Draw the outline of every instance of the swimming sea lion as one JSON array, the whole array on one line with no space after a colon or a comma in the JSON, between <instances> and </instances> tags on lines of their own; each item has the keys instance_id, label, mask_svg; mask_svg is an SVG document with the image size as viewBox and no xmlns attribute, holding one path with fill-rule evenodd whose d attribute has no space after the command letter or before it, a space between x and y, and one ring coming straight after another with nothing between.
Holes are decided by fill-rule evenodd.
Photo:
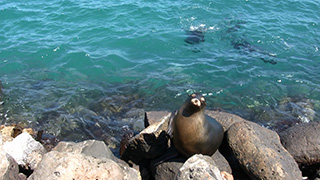
<instances>
[{"instance_id":1,"label":"swimming sea lion","mask_svg":"<svg viewBox=\"0 0 320 180\"><path fill-rule=\"evenodd\" d=\"M189 157L195 154L202 154L211 156L219 147L223 139L224 132L222 126L214 119L210 117L205 115L205 108L206 104L205 99L201 94L197 93L190 95L184 103L180 108L174 117L172 122L173 136L173 141L175 146L178 151L187 157Z\"/></svg>"},{"instance_id":2,"label":"swimming sea lion","mask_svg":"<svg viewBox=\"0 0 320 180\"><path fill-rule=\"evenodd\" d=\"M251 44L247 41L243 39L238 39L240 40L232 40L231 44L232 44L234 48L240 50L244 50L250 53L255 52L259 53L268 57L274 57L276 56L272 54L264 51L260 48L256 46ZM278 63L275 60L271 59L266 59L262 57L259 58L263 61L263 62L272 64L274 65Z\"/></svg>"},{"instance_id":3,"label":"swimming sea lion","mask_svg":"<svg viewBox=\"0 0 320 180\"><path fill-rule=\"evenodd\" d=\"M194 44L198 44L205 41L204 35L202 31L200 30L188 30L190 31L186 31L187 36L184 41L189 44L193 45Z\"/></svg>"}]
</instances>

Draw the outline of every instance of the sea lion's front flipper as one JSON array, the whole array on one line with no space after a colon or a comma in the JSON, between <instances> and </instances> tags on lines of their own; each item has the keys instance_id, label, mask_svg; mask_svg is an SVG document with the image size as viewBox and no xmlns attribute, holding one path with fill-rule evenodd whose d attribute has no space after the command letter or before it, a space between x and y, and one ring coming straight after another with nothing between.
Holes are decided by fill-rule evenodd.
<instances>
[{"instance_id":1,"label":"sea lion's front flipper","mask_svg":"<svg viewBox=\"0 0 320 180\"><path fill-rule=\"evenodd\" d=\"M178 111L177 110L172 112L170 117L169 120L168 124L168 128L167 132L171 139L172 137L173 139L173 119L176 115Z\"/></svg>"}]
</instances>

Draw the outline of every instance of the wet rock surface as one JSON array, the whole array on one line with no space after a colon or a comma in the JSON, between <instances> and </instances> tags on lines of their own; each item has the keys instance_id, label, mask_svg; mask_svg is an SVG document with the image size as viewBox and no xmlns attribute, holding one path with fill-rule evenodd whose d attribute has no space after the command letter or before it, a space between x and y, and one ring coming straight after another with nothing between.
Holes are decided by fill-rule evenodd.
<instances>
[{"instance_id":1,"label":"wet rock surface","mask_svg":"<svg viewBox=\"0 0 320 180\"><path fill-rule=\"evenodd\" d=\"M299 169L297 164L292 157L281 145L280 140L278 136L275 132L262 127L252 122L245 121L235 123L228 129L227 134L228 143L233 153L238 161L250 177L256 179L302 179L302 175Z\"/></svg>"}]
</instances>

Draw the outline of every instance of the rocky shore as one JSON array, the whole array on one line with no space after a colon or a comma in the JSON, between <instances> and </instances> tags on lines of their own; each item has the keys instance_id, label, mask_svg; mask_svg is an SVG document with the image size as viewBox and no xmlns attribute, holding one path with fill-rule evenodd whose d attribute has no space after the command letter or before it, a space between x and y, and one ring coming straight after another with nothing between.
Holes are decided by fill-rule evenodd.
<instances>
[{"instance_id":1,"label":"rocky shore","mask_svg":"<svg viewBox=\"0 0 320 180\"><path fill-rule=\"evenodd\" d=\"M145 129L135 136L129 129L124 134L120 149L121 158L117 158L110 150L103 141L91 140L80 142L59 142L54 137L46 135L41 131L37 132L31 129L20 127L16 125L8 126L1 125L0 146L0 179L26 179L30 180L63 179L137 179L148 180L175 179L180 180L195 179L229 180L236 179L298 179L320 179L320 121L296 125L278 134L273 131L235 115L218 111L206 111L206 114L214 118L223 125L225 133L225 138L218 151L211 157L199 154L193 156L187 159L178 153L172 145L172 141L167 133L169 120L171 113L155 111L157 112L146 112L145 119Z\"/></svg>"}]
</instances>

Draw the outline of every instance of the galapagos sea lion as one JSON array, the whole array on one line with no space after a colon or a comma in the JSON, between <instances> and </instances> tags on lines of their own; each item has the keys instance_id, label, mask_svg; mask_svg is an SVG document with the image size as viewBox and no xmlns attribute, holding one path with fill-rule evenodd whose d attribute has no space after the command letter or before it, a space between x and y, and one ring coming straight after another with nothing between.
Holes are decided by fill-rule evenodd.
<instances>
[{"instance_id":1,"label":"galapagos sea lion","mask_svg":"<svg viewBox=\"0 0 320 180\"><path fill-rule=\"evenodd\" d=\"M188 30L190 31L186 31L187 36L184 41L189 44L194 45L194 44L198 44L205 41L205 39L203 31L199 30Z\"/></svg>"},{"instance_id":2,"label":"galapagos sea lion","mask_svg":"<svg viewBox=\"0 0 320 180\"><path fill-rule=\"evenodd\" d=\"M224 135L223 127L214 119L210 117L205 115L205 108L206 104L205 99L201 94L196 93L189 96L173 118L172 123L172 127L173 142L176 148L179 152L187 157L189 157L195 154L202 154L211 156L219 147L223 139L223 133Z\"/></svg>"}]
</instances>

